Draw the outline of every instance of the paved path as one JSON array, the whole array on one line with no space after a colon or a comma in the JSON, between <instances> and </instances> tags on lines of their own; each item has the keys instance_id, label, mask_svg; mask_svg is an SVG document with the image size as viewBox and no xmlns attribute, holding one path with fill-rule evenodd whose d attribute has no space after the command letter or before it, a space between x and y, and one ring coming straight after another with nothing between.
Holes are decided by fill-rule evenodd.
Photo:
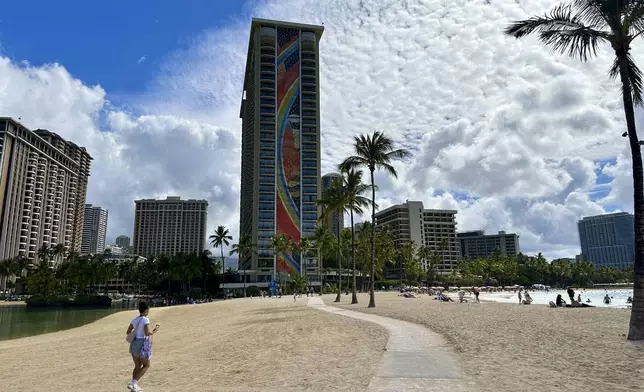
<instances>
[{"instance_id":1,"label":"paved path","mask_svg":"<svg viewBox=\"0 0 644 392\"><path fill-rule=\"evenodd\" d=\"M477 390L473 382L467 378L441 336L422 326L408 322L370 314L353 311L325 305L321 297L309 298L308 306L340 315L376 323L390 330L390 337L382 357L379 369L370 382L367 392L414 392L418 391L429 392L439 391L462 392L473 392Z\"/></svg>"}]
</instances>

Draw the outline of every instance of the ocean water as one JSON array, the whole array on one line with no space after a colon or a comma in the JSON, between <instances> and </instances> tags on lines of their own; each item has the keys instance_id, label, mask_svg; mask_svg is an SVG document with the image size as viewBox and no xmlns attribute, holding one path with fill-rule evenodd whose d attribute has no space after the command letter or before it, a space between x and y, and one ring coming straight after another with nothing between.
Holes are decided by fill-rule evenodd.
<instances>
[{"instance_id":1,"label":"ocean water","mask_svg":"<svg viewBox=\"0 0 644 392\"><path fill-rule=\"evenodd\" d=\"M629 307L626 301L628 297L633 295L632 289L575 289L575 300L580 293L582 302L586 303L587 299L592 301L588 304L598 307L623 308ZM553 290L549 292L541 291L528 291L533 299L533 304L547 304L551 301L555 302L557 295L561 294L564 300L569 304L570 301L566 290ZM480 300L486 300L507 303L518 303L518 297L516 292L484 293L480 294ZM603 303L603 299L606 294L612 297L611 303L607 305Z\"/></svg>"}]
</instances>

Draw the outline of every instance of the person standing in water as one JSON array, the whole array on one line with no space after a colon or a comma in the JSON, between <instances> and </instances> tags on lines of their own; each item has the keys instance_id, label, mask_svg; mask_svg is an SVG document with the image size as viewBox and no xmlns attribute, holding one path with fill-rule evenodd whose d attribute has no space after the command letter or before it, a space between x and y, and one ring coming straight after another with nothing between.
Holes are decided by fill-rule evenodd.
<instances>
[{"instance_id":1,"label":"person standing in water","mask_svg":"<svg viewBox=\"0 0 644 392\"><path fill-rule=\"evenodd\" d=\"M134 339L130 344L129 351L132 357L135 366L132 375L132 380L127 386L128 389L135 392L142 392L142 389L138 386L138 382L150 367L150 363L152 351L152 335L158 331L160 325L157 323L154 329L150 329L150 321L148 317L149 307L146 302L139 302L139 316L133 319L127 328L126 335L128 335L134 330L136 334Z\"/></svg>"}]
</instances>

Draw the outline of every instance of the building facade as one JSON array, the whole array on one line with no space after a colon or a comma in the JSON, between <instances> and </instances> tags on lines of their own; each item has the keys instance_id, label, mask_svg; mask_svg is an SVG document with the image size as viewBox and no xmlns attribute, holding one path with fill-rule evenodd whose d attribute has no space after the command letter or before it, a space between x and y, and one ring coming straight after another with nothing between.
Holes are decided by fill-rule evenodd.
<instances>
[{"instance_id":1,"label":"building facade","mask_svg":"<svg viewBox=\"0 0 644 392\"><path fill-rule=\"evenodd\" d=\"M634 234L634 215L624 212L587 217L585 217L578 222L578 229L583 260L591 262L597 267L605 266L623 269L630 268L633 264L635 251Z\"/></svg>"},{"instance_id":2,"label":"building facade","mask_svg":"<svg viewBox=\"0 0 644 392\"><path fill-rule=\"evenodd\" d=\"M85 202L91 157L86 150L50 131L39 129L32 131L14 119L0 117L0 260L17 256L35 259L39 248L43 246L50 247L62 243L66 249L77 252L81 251Z\"/></svg>"},{"instance_id":3,"label":"building facade","mask_svg":"<svg viewBox=\"0 0 644 392\"><path fill-rule=\"evenodd\" d=\"M334 212L329 215L325 221L326 225L333 234L338 238L344 226L344 216L338 212ZM321 179L322 187L322 195L333 186L335 180L342 181L342 175L338 173L329 173L324 175Z\"/></svg>"},{"instance_id":4,"label":"building facade","mask_svg":"<svg viewBox=\"0 0 644 392\"><path fill-rule=\"evenodd\" d=\"M517 234L500 231L496 234L486 235L482 229L477 231L473 231L457 233L457 237L460 245L460 256L463 258L485 258L490 257L493 253L498 252L509 255L516 255L520 254L519 237Z\"/></svg>"},{"instance_id":5,"label":"building facade","mask_svg":"<svg viewBox=\"0 0 644 392\"><path fill-rule=\"evenodd\" d=\"M408 201L404 203L395 205L376 213L375 217L376 227L387 227L393 235L396 249L412 241L419 247L425 247L439 255L442 261L436 268L439 273L447 273L456 268L460 255L459 246L456 235L456 224L455 217L457 210L445 210L425 209L421 201ZM389 270L384 272L387 278L397 278L400 274L400 266L390 266ZM427 269L428 265L426 260L421 260L423 270Z\"/></svg>"},{"instance_id":6,"label":"building facade","mask_svg":"<svg viewBox=\"0 0 644 392\"><path fill-rule=\"evenodd\" d=\"M320 152L319 55L318 46L324 27L253 18L251 25L240 115L242 122L242 145L240 215L240 234L249 233L258 248L257 254L253 254L240 261L240 268L248 271L251 281L266 282L273 280L282 273L291 274L301 273L299 255L290 253L272 254L271 241L277 235L286 235L297 243L301 237L312 235L318 218L317 200L320 196ZM313 267L317 260L309 260L309 267Z\"/></svg>"},{"instance_id":7,"label":"building facade","mask_svg":"<svg viewBox=\"0 0 644 392\"><path fill-rule=\"evenodd\" d=\"M115 244L120 247L126 249L128 249L130 246L130 237L126 235L118 235L120 236L116 237Z\"/></svg>"},{"instance_id":8,"label":"building facade","mask_svg":"<svg viewBox=\"0 0 644 392\"><path fill-rule=\"evenodd\" d=\"M81 253L82 255L103 253L105 249L108 217L108 210L98 206L94 206L91 204L86 204L84 214L83 234L82 238Z\"/></svg>"},{"instance_id":9,"label":"building facade","mask_svg":"<svg viewBox=\"0 0 644 392\"><path fill-rule=\"evenodd\" d=\"M162 254L171 256L180 253L201 253L206 247L207 223L207 214L208 202L204 200L182 200L177 196L168 196L165 200L145 199L135 201L135 210L133 248L133 254L146 257L152 257Z\"/></svg>"}]
</instances>

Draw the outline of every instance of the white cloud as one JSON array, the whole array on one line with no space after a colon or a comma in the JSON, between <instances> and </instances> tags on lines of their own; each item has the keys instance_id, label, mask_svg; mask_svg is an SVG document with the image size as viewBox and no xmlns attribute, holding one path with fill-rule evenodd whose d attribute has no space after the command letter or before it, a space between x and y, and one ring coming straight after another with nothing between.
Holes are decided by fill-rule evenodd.
<instances>
[{"instance_id":1,"label":"white cloud","mask_svg":"<svg viewBox=\"0 0 644 392\"><path fill-rule=\"evenodd\" d=\"M144 62L144 60L145 62L147 58L145 55L141 57L137 60L137 64L140 64Z\"/></svg>"},{"instance_id":2,"label":"white cloud","mask_svg":"<svg viewBox=\"0 0 644 392\"><path fill-rule=\"evenodd\" d=\"M576 222L581 216L604 212L604 206L629 210L632 199L628 151L621 135L624 129L618 85L607 78L611 49L603 48L600 58L586 65L549 51L532 38L517 41L501 34L508 21L546 12L560 0L494 0L490 3L470 0L362 0L266 0L249 5L253 16L323 24L326 28L321 43L322 133L323 169L332 170L351 150L349 135L382 129L416 154L411 161L397 164L400 177L396 180L377 174L381 207L406 200L422 200L428 208L458 208L459 229L518 232L524 252L543 252L549 257L572 256L578 252ZM109 237L131 232L133 199L173 194L210 200L210 231L218 224L226 224L236 236L238 224L240 97L250 18L245 13L224 28L200 33L189 46L169 55L149 90L127 103L147 115L136 117L111 106L103 88L88 86L70 76L63 66L19 66L6 59L0 60L0 113L23 118L32 127L46 127L86 147L95 156L87 201L110 208ZM607 197L593 202L589 196L597 181L595 161L615 158L615 164L603 167L603 174L613 177ZM634 50L636 61L644 54L636 43Z\"/></svg>"}]
</instances>

